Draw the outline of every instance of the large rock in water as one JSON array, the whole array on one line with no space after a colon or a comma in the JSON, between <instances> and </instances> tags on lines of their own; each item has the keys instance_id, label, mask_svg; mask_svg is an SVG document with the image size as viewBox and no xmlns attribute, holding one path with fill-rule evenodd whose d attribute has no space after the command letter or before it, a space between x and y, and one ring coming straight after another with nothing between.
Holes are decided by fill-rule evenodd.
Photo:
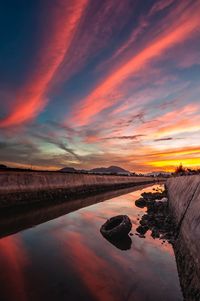
<instances>
[{"instance_id":1,"label":"large rock in water","mask_svg":"<svg viewBox=\"0 0 200 301\"><path fill-rule=\"evenodd\" d=\"M132 225L130 218L126 215L119 215L109 219L101 226L100 231L103 236L108 239L119 239L124 237L127 236L130 231L131 231Z\"/></svg>"}]
</instances>

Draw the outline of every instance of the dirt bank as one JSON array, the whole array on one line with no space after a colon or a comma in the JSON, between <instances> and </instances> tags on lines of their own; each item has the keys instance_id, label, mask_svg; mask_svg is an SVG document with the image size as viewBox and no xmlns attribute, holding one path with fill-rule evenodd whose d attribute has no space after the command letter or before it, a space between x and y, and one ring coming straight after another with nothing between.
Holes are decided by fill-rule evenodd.
<instances>
[{"instance_id":1,"label":"dirt bank","mask_svg":"<svg viewBox=\"0 0 200 301\"><path fill-rule=\"evenodd\" d=\"M0 208L33 203L59 200L57 199L67 200L83 194L93 193L99 191L107 191L111 189L116 189L156 182L155 178L147 177L116 176L112 175L99 175L77 174L66 174L54 172L0 172Z\"/></svg>"}]
</instances>

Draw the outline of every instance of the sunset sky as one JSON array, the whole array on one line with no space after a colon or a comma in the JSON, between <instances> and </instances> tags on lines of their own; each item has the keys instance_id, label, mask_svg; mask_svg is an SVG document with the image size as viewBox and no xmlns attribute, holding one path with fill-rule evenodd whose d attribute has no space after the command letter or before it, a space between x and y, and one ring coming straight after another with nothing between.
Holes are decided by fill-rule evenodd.
<instances>
[{"instance_id":1,"label":"sunset sky","mask_svg":"<svg viewBox=\"0 0 200 301\"><path fill-rule=\"evenodd\" d=\"M0 18L1 43L0 50L0 163L12 166L39 169L57 169L67 166L86 169L103 166L118 165L131 171L142 172L161 170L173 170L181 161L184 166L192 168L200 167L200 0L163 0L159 1L123 0L9 0L1 3Z\"/></svg>"}]
</instances>

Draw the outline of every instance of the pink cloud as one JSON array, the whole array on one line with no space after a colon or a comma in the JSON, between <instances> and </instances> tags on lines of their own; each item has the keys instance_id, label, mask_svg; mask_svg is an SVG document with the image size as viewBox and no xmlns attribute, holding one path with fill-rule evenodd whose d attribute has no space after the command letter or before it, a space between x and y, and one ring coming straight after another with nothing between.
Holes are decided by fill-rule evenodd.
<instances>
[{"instance_id":1,"label":"pink cloud","mask_svg":"<svg viewBox=\"0 0 200 301\"><path fill-rule=\"evenodd\" d=\"M37 58L37 65L26 84L18 93L11 112L4 119L0 121L0 127L7 127L21 124L34 118L43 110L47 103L46 94L48 87L65 56L71 44L74 35L87 4L89 0L78 0L65 2L64 0L59 0L54 10L53 16L51 22L49 31L44 38L45 42L41 48Z\"/></svg>"},{"instance_id":2,"label":"pink cloud","mask_svg":"<svg viewBox=\"0 0 200 301\"><path fill-rule=\"evenodd\" d=\"M169 27L155 39L131 58L127 60L125 59L123 64L116 70L105 78L79 105L74 108L72 121L76 124L83 125L90 123L94 116L103 110L111 106L120 100L120 86L130 77L136 74L152 60L156 58L161 57L166 50L182 42L192 35L190 34L195 31L200 22L198 11L199 7L199 3L196 4L192 5L190 9L184 10L178 21L177 20L177 14L172 14L175 18Z\"/></svg>"},{"instance_id":3,"label":"pink cloud","mask_svg":"<svg viewBox=\"0 0 200 301\"><path fill-rule=\"evenodd\" d=\"M58 84L64 80L66 81L69 77L74 74L80 70L86 65L89 60L99 54L104 49L107 47L110 41L118 32L124 25L131 16L131 9L133 9L133 4L131 7L129 1L127 0L122 1L118 0L110 0L108 1L102 1L101 5L97 8L95 2L90 3L84 18L81 23L81 25L77 31L74 37L73 42L69 50L68 56L66 56L62 63L60 67L59 73L57 74L56 81ZM122 18L121 15L126 15L126 18Z\"/></svg>"},{"instance_id":4,"label":"pink cloud","mask_svg":"<svg viewBox=\"0 0 200 301\"><path fill-rule=\"evenodd\" d=\"M151 16L167 8L175 2L175 0L160 0L162 1L157 1L153 6L150 11L149 14Z\"/></svg>"}]
</instances>

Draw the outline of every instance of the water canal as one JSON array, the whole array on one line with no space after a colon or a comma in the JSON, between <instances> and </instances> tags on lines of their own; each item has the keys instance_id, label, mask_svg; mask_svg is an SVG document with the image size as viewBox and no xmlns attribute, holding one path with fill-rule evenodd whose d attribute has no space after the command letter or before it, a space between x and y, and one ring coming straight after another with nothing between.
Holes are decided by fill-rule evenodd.
<instances>
[{"instance_id":1,"label":"water canal","mask_svg":"<svg viewBox=\"0 0 200 301\"><path fill-rule=\"evenodd\" d=\"M176 301L183 300L172 246L166 242L152 238L148 231L145 238L139 238L135 231L139 222L139 217L143 215L145 209L141 209L135 206L135 200L139 198L140 194L145 191L150 191L159 186L155 185L147 188L134 188L113 193L108 193L95 197L77 201L73 204L61 204L54 208L43 209L31 214L23 214L24 217L11 219L11 215L7 220L7 228L10 229L6 235L4 222L4 234L1 233L0 246L0 301L19 301L68 300L77 301L81 300L114 301ZM132 234L126 246L114 245L107 241L101 234L99 230L102 224L109 218L119 214L127 214L133 222ZM11 220L16 230L8 227Z\"/></svg>"}]
</instances>

